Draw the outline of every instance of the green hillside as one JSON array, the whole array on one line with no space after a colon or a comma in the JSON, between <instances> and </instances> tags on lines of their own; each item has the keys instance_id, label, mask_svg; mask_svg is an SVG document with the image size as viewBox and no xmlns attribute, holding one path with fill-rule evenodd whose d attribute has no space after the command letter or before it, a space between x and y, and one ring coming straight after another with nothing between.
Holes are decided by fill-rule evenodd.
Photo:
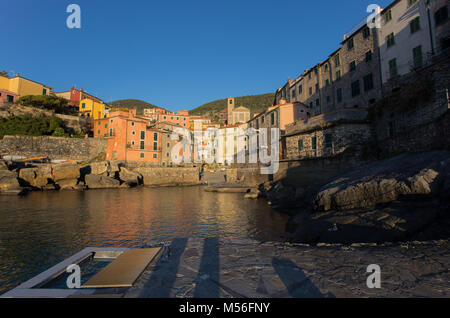
<instances>
[{"instance_id":1,"label":"green hillside","mask_svg":"<svg viewBox=\"0 0 450 318\"><path fill-rule=\"evenodd\" d=\"M141 100L133 99L125 99L123 100L118 100L113 102L109 104L110 106L120 108L126 108L130 109L135 108L137 109L137 114L141 114L143 113L143 109L148 108L153 108L158 107L158 106L145 102Z\"/></svg>"},{"instance_id":2,"label":"green hillside","mask_svg":"<svg viewBox=\"0 0 450 318\"><path fill-rule=\"evenodd\" d=\"M256 113L260 113L264 111L273 104L275 93L269 93L268 94L245 96L235 98L237 107L242 106L246 107L250 109L252 115ZM221 99L203 105L188 112L191 115L199 115L213 119L214 119L218 112L226 108L227 106L227 99Z\"/></svg>"}]
</instances>

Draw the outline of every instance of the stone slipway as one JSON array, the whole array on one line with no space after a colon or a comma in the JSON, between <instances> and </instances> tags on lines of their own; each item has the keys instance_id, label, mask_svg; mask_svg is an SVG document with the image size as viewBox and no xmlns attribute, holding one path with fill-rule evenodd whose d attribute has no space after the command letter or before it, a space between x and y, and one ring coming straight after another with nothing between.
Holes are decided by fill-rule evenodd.
<instances>
[{"instance_id":1,"label":"stone slipway","mask_svg":"<svg viewBox=\"0 0 450 318\"><path fill-rule=\"evenodd\" d=\"M450 297L450 275L448 269L450 261L450 241L415 242L378 246L367 244L355 244L351 246L320 244L316 246L270 242L264 243L247 240L226 240L214 238L206 239L176 239L168 243L164 253L160 259L143 273L134 286L126 291L125 297L207 297L211 298L222 297L282 298L287 297ZM369 275L366 271L369 264L378 264L381 268L381 289L369 289L365 283Z\"/></svg>"}]
</instances>

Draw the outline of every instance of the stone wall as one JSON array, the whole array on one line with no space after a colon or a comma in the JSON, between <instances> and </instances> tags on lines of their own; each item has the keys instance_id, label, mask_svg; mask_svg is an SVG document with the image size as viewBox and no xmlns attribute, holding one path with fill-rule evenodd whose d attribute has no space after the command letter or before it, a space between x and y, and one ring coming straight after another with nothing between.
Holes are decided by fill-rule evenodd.
<instances>
[{"instance_id":1,"label":"stone wall","mask_svg":"<svg viewBox=\"0 0 450 318\"><path fill-rule=\"evenodd\" d=\"M107 139L97 138L82 139L72 138L48 137L32 137L6 136L0 142L0 155L5 156L43 157L47 156L52 159L88 160L102 155L106 153L107 143Z\"/></svg>"},{"instance_id":2,"label":"stone wall","mask_svg":"<svg viewBox=\"0 0 450 318\"><path fill-rule=\"evenodd\" d=\"M388 82L384 87L385 98L378 103L372 112L371 116L374 123L374 128L379 146L386 155L407 151L408 152L426 151L434 149L445 149L448 144L448 139L445 132L448 127L448 114L450 107L448 96L448 91L450 87L450 55L443 54L433 58L430 64L393 82Z\"/></svg>"},{"instance_id":3,"label":"stone wall","mask_svg":"<svg viewBox=\"0 0 450 318\"><path fill-rule=\"evenodd\" d=\"M317 157L324 157L337 155L342 153L351 148L354 149L370 140L372 135L370 125L363 123L347 123L345 124L337 124L328 128L318 129L313 131L295 134L286 137L286 151L285 155L287 159L293 159ZM299 150L299 141L302 141L303 148ZM313 147L313 141L314 137L316 141L315 150ZM329 139L325 140L327 135Z\"/></svg>"},{"instance_id":4,"label":"stone wall","mask_svg":"<svg viewBox=\"0 0 450 318\"><path fill-rule=\"evenodd\" d=\"M448 112L433 122L421 125L398 134L392 138L387 139L379 143L379 147L384 154L393 154L405 152L416 152L429 151L439 149L443 149L450 150L450 111L446 111Z\"/></svg>"},{"instance_id":5,"label":"stone wall","mask_svg":"<svg viewBox=\"0 0 450 318\"><path fill-rule=\"evenodd\" d=\"M200 184L200 174L199 176L200 168L170 168L144 167L134 168L133 172L134 171L142 175L143 179L144 186L162 186L173 185L171 186L180 185L196 185Z\"/></svg>"}]
</instances>

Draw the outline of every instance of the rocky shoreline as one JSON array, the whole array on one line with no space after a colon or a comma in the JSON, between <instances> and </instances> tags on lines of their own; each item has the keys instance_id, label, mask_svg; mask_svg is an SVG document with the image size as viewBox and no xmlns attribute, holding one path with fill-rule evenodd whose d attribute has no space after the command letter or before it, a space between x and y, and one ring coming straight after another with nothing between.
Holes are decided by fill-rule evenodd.
<instances>
[{"instance_id":1,"label":"rocky shoreline","mask_svg":"<svg viewBox=\"0 0 450 318\"><path fill-rule=\"evenodd\" d=\"M19 164L10 162L0 161L0 194L9 194L20 195L32 191L69 190L76 191L80 191L92 189L109 189L128 188L141 185L148 186L185 186L201 184L199 176L199 168L165 168L141 166L128 166L125 162L115 161L105 161L86 164L67 163L57 164Z\"/></svg>"},{"instance_id":2,"label":"rocky shoreline","mask_svg":"<svg viewBox=\"0 0 450 318\"><path fill-rule=\"evenodd\" d=\"M413 154L405 154L385 160L376 161L339 175L324 182L312 185L306 188L295 188L283 185L283 181L269 182L260 185L259 190L254 197L264 198L275 208L292 216L287 228L293 235L293 241L309 243L319 242L340 243L367 242L393 242L411 240L445 239L450 237L450 154L447 150Z\"/></svg>"}]
</instances>

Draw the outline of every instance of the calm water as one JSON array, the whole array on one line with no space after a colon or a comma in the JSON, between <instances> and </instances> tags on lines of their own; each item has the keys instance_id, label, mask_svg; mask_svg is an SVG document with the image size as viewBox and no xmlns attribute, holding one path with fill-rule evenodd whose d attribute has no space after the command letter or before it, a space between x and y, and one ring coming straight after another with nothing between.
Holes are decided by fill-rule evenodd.
<instances>
[{"instance_id":1,"label":"calm water","mask_svg":"<svg viewBox=\"0 0 450 318\"><path fill-rule=\"evenodd\" d=\"M277 240L284 229L288 218L272 210L264 201L244 200L242 194L222 194L205 192L202 187L188 187L186 188L141 188L117 190L101 190L81 192L34 192L24 197L0 196L0 294L36 275L86 247L93 246L120 247L143 247L150 244L175 238L195 237L248 238L263 240Z\"/></svg>"}]
</instances>

